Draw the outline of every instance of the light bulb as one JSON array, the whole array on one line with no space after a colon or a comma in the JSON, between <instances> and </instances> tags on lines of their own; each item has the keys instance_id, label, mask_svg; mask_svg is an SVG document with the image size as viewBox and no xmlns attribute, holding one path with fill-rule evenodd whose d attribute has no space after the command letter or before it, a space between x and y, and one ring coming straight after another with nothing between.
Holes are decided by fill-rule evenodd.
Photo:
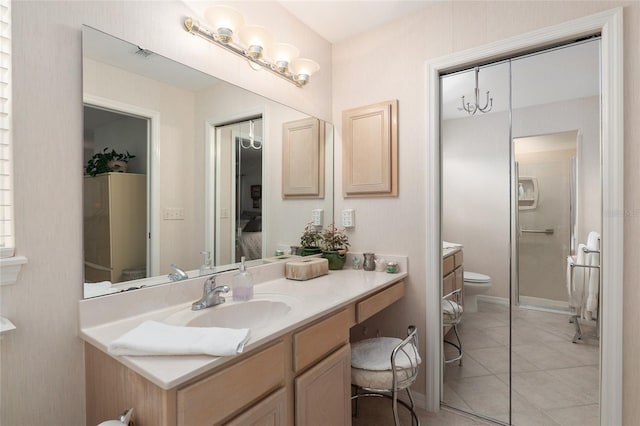
<instances>
[{"instance_id":1,"label":"light bulb","mask_svg":"<svg viewBox=\"0 0 640 426\"><path fill-rule=\"evenodd\" d=\"M251 57L256 59L261 58L265 49L269 49L272 39L270 32L265 28L261 26L243 26L240 31L240 41L246 48L247 54Z\"/></svg>"},{"instance_id":2,"label":"light bulb","mask_svg":"<svg viewBox=\"0 0 640 426\"><path fill-rule=\"evenodd\" d=\"M287 71L290 63L299 56L299 50L294 46L290 44L284 43L277 43L273 45L273 48L267 53L274 63L275 63L277 71L283 73Z\"/></svg>"},{"instance_id":3,"label":"light bulb","mask_svg":"<svg viewBox=\"0 0 640 426\"><path fill-rule=\"evenodd\" d=\"M292 72L296 76L296 80L303 85L307 83L309 79L309 77L320 69L319 63L309 59L300 58L293 61L291 65Z\"/></svg>"},{"instance_id":4,"label":"light bulb","mask_svg":"<svg viewBox=\"0 0 640 426\"><path fill-rule=\"evenodd\" d=\"M235 9L227 6L213 6L205 9L205 17L208 22L214 29L220 41L226 43L232 41L233 35L244 23L244 19L241 13Z\"/></svg>"}]
</instances>

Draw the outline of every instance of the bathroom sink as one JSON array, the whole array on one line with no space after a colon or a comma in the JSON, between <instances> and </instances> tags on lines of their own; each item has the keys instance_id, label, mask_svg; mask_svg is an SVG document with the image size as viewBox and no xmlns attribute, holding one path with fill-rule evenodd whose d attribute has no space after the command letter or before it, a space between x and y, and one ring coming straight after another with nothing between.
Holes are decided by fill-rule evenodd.
<instances>
[{"instance_id":1,"label":"bathroom sink","mask_svg":"<svg viewBox=\"0 0 640 426\"><path fill-rule=\"evenodd\" d=\"M179 311L171 315L164 320L166 324L196 327L249 328L253 330L275 325L284 319L291 310L290 304L277 300L254 300L244 302L226 303L198 311L194 311L189 308Z\"/></svg>"}]
</instances>

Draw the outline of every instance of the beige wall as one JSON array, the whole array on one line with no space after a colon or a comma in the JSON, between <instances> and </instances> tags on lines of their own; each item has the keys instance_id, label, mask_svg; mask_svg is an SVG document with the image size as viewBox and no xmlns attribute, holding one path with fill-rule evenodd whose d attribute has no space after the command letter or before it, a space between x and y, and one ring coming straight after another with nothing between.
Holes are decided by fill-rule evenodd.
<instances>
[{"instance_id":1,"label":"beige wall","mask_svg":"<svg viewBox=\"0 0 640 426\"><path fill-rule=\"evenodd\" d=\"M369 33L335 44L333 54L333 115L339 148L341 131L341 112L349 108L394 98L399 100L399 170L400 196L392 199L344 199L336 195L336 211L346 208L356 208L357 226L351 237L354 249L409 254L410 260L409 296L369 323L369 332L402 333L409 322L425 324L424 306L425 300L424 238L438 238L424 234L425 201L426 121L425 61L438 57L619 6L624 6L625 118L625 213L624 354L624 424L633 424L640 415L640 407L636 402L640 387L640 364L636 361L640 349L640 339L634 329L640 318L640 312L636 306L640 298L640 290L634 277L640 273L638 241L640 234L640 195L634 182L640 181L640 171L637 162L640 157L640 124L637 119L640 114L640 88L637 80L640 70L640 2L556 2L528 1L514 2L492 1L456 1L438 4ZM336 189L341 187L341 151L336 149Z\"/></svg>"},{"instance_id":2,"label":"beige wall","mask_svg":"<svg viewBox=\"0 0 640 426\"><path fill-rule=\"evenodd\" d=\"M244 60L182 30L182 19L192 13L182 2L153 1L68 1L12 1L13 38L15 199L17 253L29 259L16 284L0 287L0 311L17 325L17 330L3 336L0 342L0 425L84 425L84 374L82 345L77 336L77 301L81 298L82 268L82 213L81 209L82 143L82 73L81 24L87 24L204 71L324 119L331 119L331 46L275 3L255 3L249 11L247 3L237 3L248 21L271 27L278 39L296 42L303 56L315 58L322 68L304 90L268 73L253 71Z\"/></svg>"}]
</instances>

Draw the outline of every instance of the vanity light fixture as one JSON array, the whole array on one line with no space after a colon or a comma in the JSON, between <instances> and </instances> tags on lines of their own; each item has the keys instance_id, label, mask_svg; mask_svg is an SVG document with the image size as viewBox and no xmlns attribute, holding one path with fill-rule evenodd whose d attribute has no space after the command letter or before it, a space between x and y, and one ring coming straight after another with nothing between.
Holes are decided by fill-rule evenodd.
<instances>
[{"instance_id":1,"label":"vanity light fixture","mask_svg":"<svg viewBox=\"0 0 640 426\"><path fill-rule=\"evenodd\" d=\"M299 52L296 47L285 43L272 43L272 35L262 26L243 26L244 19L238 10L225 6L212 6L205 11L205 17L212 29L207 28L191 17L184 20L185 29L192 34L197 35L221 47L247 59L254 69L265 69L300 87L308 83L311 75L319 70L320 66L316 62L309 59L298 58Z\"/></svg>"},{"instance_id":2,"label":"vanity light fixture","mask_svg":"<svg viewBox=\"0 0 640 426\"><path fill-rule=\"evenodd\" d=\"M475 73L475 104L468 103L470 102L465 103L465 96L462 96L462 109L466 111L470 115L474 115L478 111L483 113L487 113L491 111L492 107L492 103L493 99L490 96L490 91L486 91L486 101L484 106L480 108L479 101L479 85L478 83L479 67L475 67L474 71Z\"/></svg>"}]
</instances>

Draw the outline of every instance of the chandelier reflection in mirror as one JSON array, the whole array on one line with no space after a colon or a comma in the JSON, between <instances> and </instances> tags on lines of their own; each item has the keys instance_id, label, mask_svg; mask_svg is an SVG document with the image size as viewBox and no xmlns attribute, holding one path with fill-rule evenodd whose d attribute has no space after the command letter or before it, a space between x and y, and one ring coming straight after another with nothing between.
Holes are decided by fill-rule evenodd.
<instances>
[{"instance_id":1,"label":"chandelier reflection in mirror","mask_svg":"<svg viewBox=\"0 0 640 426\"><path fill-rule=\"evenodd\" d=\"M247 59L253 69L265 69L300 87L308 83L311 75L319 70L319 64L310 59L298 58L299 52L296 47L285 43L273 43L271 34L264 27L252 25L243 25L244 19L240 12L228 6L214 6L206 9L205 18L212 29L208 29L191 17L185 19L184 26L189 32Z\"/></svg>"},{"instance_id":2,"label":"chandelier reflection in mirror","mask_svg":"<svg viewBox=\"0 0 640 426\"><path fill-rule=\"evenodd\" d=\"M466 111L470 115L474 115L478 111L483 113L487 113L491 111L492 107L492 103L493 99L490 96L490 91L486 91L486 99L485 104L482 108L479 103L479 77L479 67L475 67L474 71L475 73L475 101L474 105L469 102L465 102L465 96L462 96L462 109Z\"/></svg>"}]
</instances>

